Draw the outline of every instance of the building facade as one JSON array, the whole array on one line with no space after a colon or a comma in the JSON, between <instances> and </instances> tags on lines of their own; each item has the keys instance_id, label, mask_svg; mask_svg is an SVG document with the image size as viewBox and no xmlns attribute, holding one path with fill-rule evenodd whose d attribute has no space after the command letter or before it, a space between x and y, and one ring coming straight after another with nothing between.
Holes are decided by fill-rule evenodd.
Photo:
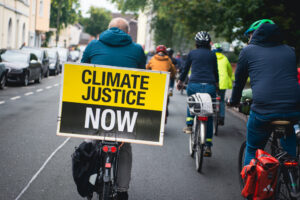
<instances>
[{"instance_id":1,"label":"building facade","mask_svg":"<svg viewBox=\"0 0 300 200\"><path fill-rule=\"evenodd\" d=\"M145 51L147 52L152 51L155 49L154 36L154 32L151 28L151 21L154 15L151 11L151 9L145 9L144 13L143 11L142 13L140 10L137 25L138 28L137 33L137 43L138 43L143 46Z\"/></svg>"},{"instance_id":2,"label":"building facade","mask_svg":"<svg viewBox=\"0 0 300 200\"><path fill-rule=\"evenodd\" d=\"M49 30L50 12L50 6L51 0L0 0L0 48L19 48L23 45L34 46L40 47L43 37L44 33Z\"/></svg>"}]
</instances>

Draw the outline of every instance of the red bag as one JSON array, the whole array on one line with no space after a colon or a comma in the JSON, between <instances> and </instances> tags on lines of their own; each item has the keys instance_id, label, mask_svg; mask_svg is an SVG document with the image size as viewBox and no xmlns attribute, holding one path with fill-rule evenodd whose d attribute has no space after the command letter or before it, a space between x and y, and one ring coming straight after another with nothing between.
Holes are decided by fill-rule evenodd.
<instances>
[{"instance_id":1,"label":"red bag","mask_svg":"<svg viewBox=\"0 0 300 200\"><path fill-rule=\"evenodd\" d=\"M274 199L275 192L277 180L277 172L279 164L278 160L270 155L270 154L260 149L256 150L256 158L251 160L250 164L244 167L241 173L243 180L245 180L245 185L242 191L242 195L246 198L252 198L253 200L257 200Z\"/></svg>"}]
</instances>

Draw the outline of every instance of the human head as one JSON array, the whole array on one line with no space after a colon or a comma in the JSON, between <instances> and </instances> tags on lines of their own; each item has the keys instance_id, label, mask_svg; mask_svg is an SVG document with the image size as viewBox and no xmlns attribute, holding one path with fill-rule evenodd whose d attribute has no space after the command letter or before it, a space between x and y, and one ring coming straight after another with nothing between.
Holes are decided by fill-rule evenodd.
<instances>
[{"instance_id":1,"label":"human head","mask_svg":"<svg viewBox=\"0 0 300 200\"><path fill-rule=\"evenodd\" d=\"M222 52L223 51L222 47L220 43L216 43L214 44L214 48L215 50L213 51L218 52Z\"/></svg>"},{"instance_id":2,"label":"human head","mask_svg":"<svg viewBox=\"0 0 300 200\"><path fill-rule=\"evenodd\" d=\"M172 57L174 52L175 51L171 48L167 48L166 50L169 56Z\"/></svg>"},{"instance_id":3,"label":"human head","mask_svg":"<svg viewBox=\"0 0 300 200\"><path fill-rule=\"evenodd\" d=\"M250 37L252 36L253 32L259 28L262 24L266 23L275 24L272 20L268 19L263 19L256 21L250 25L250 26L246 31L244 34L245 36Z\"/></svg>"},{"instance_id":4,"label":"human head","mask_svg":"<svg viewBox=\"0 0 300 200\"><path fill-rule=\"evenodd\" d=\"M109 29L114 27L118 28L126 33L129 33L130 31L130 29L128 21L126 19L119 17L117 18L115 18L111 20L108 27Z\"/></svg>"},{"instance_id":5,"label":"human head","mask_svg":"<svg viewBox=\"0 0 300 200\"><path fill-rule=\"evenodd\" d=\"M205 31L201 31L196 34L194 40L195 38L196 46L197 48L202 47L211 49L210 48L210 46L211 38L208 32Z\"/></svg>"},{"instance_id":6,"label":"human head","mask_svg":"<svg viewBox=\"0 0 300 200\"><path fill-rule=\"evenodd\" d=\"M162 45L158 45L156 48L156 53L163 52L165 54L167 54L167 51L166 46Z\"/></svg>"}]
</instances>

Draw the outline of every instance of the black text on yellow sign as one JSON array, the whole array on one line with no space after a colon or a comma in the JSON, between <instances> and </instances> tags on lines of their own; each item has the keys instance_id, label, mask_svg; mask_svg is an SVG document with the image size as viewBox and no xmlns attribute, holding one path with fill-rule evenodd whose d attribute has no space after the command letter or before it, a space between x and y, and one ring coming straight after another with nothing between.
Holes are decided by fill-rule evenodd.
<instances>
[{"instance_id":1,"label":"black text on yellow sign","mask_svg":"<svg viewBox=\"0 0 300 200\"><path fill-rule=\"evenodd\" d=\"M68 63L64 65L64 71L61 108L60 113L61 121L58 127L58 135L96 139L104 139L138 143L162 145L162 139L164 127L164 122L169 74L151 71L105 66L94 66L82 64L70 64Z\"/></svg>"}]
</instances>

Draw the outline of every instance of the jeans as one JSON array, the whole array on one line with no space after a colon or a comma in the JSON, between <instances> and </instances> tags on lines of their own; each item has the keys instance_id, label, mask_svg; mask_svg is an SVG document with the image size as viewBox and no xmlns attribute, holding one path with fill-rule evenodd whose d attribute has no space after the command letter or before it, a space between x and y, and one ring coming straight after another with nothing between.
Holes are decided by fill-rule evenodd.
<instances>
[{"instance_id":1,"label":"jeans","mask_svg":"<svg viewBox=\"0 0 300 200\"><path fill-rule=\"evenodd\" d=\"M190 96L196 93L209 93L212 98L215 98L216 96L216 86L211 84L201 83L189 83L187 89L187 95ZM208 117L207 125L206 138L206 145L208 146L212 146L213 127L213 119L212 117ZM187 110L187 116L186 123L189 127L189 125L193 125L194 116L190 114L188 107Z\"/></svg>"},{"instance_id":2,"label":"jeans","mask_svg":"<svg viewBox=\"0 0 300 200\"><path fill-rule=\"evenodd\" d=\"M259 114L251 110L247 125L247 139L245 157L244 164L247 165L250 163L251 159L255 158L255 154L257 149L264 149L272 130L269 127L270 122L275 119L298 120L300 119L300 112L284 113L276 113L264 115ZM297 140L294 132L286 137L280 139L280 143L283 148L288 154L292 156L296 156L296 150Z\"/></svg>"},{"instance_id":3,"label":"jeans","mask_svg":"<svg viewBox=\"0 0 300 200\"><path fill-rule=\"evenodd\" d=\"M124 144L121 148L119 154L118 166L117 179L117 191L119 192L123 192L128 191L131 178L132 162L132 148L130 143L124 143ZM87 139L84 141L89 142L96 142L96 140L91 140Z\"/></svg>"},{"instance_id":4,"label":"jeans","mask_svg":"<svg viewBox=\"0 0 300 200\"><path fill-rule=\"evenodd\" d=\"M219 112L220 116L221 117L225 117L225 95L226 89L222 90L219 90L219 94L221 99L220 102L220 114Z\"/></svg>"},{"instance_id":5,"label":"jeans","mask_svg":"<svg viewBox=\"0 0 300 200\"><path fill-rule=\"evenodd\" d=\"M175 82L175 78L170 78L169 88L173 90Z\"/></svg>"}]
</instances>

